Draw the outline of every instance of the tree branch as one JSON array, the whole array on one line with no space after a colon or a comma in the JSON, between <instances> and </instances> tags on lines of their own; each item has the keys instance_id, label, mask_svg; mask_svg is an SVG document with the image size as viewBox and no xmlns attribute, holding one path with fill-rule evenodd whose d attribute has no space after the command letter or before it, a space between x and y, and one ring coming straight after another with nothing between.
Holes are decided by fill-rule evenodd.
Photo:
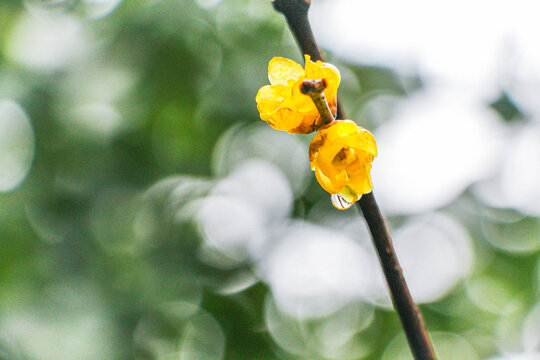
<instances>
[{"instance_id":1,"label":"tree branch","mask_svg":"<svg viewBox=\"0 0 540 360\"><path fill-rule=\"evenodd\" d=\"M272 3L276 11L280 12L284 15L291 30L298 43L303 54L309 54L313 61L322 60L322 55L315 41L308 18L308 12L311 1L309 0L274 0Z\"/></svg>"},{"instance_id":2,"label":"tree branch","mask_svg":"<svg viewBox=\"0 0 540 360\"><path fill-rule=\"evenodd\" d=\"M391 295L394 306L399 316L410 347L415 360L437 360L420 312L413 300L403 275L402 270L395 252L387 223L379 208L372 191L362 196L357 205L364 217L370 231ZM308 18L308 12L311 0L273 0L273 5L275 9L283 14L300 47L303 54L308 54L314 60L323 60L319 49L314 38ZM344 119L344 114L338 101L337 119Z\"/></svg>"},{"instance_id":3,"label":"tree branch","mask_svg":"<svg viewBox=\"0 0 540 360\"><path fill-rule=\"evenodd\" d=\"M312 0L273 0L272 3L275 10L283 14L299 46L302 53L310 55L312 61L323 60L320 50L314 38L308 17L308 11ZM337 103L337 114L336 118L341 119L346 118L340 102L338 98Z\"/></svg>"},{"instance_id":4,"label":"tree branch","mask_svg":"<svg viewBox=\"0 0 540 360\"><path fill-rule=\"evenodd\" d=\"M370 230L385 277L391 293L394 306L399 316L412 352L416 360L436 360L436 356L431 343L420 312L413 300L403 275L392 241L388 227L372 192L362 196L357 205L363 214Z\"/></svg>"}]
</instances>

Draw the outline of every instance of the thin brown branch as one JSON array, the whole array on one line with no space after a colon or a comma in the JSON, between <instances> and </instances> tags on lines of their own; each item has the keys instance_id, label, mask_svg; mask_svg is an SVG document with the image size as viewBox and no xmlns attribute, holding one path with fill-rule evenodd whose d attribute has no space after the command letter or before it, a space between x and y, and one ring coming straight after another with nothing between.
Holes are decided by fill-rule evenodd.
<instances>
[{"instance_id":1,"label":"thin brown branch","mask_svg":"<svg viewBox=\"0 0 540 360\"><path fill-rule=\"evenodd\" d=\"M357 204L363 215L370 231L391 295L394 306L399 316L412 353L416 360L437 360L419 309L413 300L405 280L396 254L392 242L389 229L372 192L361 197ZM307 14L310 6L310 0L274 0L273 4L275 9L284 15L303 53L309 55L314 60L323 60L319 49L313 36ZM338 102L338 119L344 119L344 114ZM322 101L327 102L322 97Z\"/></svg>"},{"instance_id":2,"label":"thin brown branch","mask_svg":"<svg viewBox=\"0 0 540 360\"><path fill-rule=\"evenodd\" d=\"M303 54L309 54L313 61L322 60L322 56L320 50L317 45L314 38L308 18L308 12L311 1L301 0L274 0L272 3L275 9L284 15L291 30L298 43Z\"/></svg>"},{"instance_id":3,"label":"thin brown branch","mask_svg":"<svg viewBox=\"0 0 540 360\"><path fill-rule=\"evenodd\" d=\"M302 53L310 55L312 61L323 60L321 52L314 38L308 16L308 11L312 0L273 0L272 3L275 9L283 14L299 46ZM337 103L337 119L344 119L345 115L340 102L338 98Z\"/></svg>"},{"instance_id":4,"label":"thin brown branch","mask_svg":"<svg viewBox=\"0 0 540 360\"><path fill-rule=\"evenodd\" d=\"M431 343L421 314L417 306L413 300L407 285L393 245L389 229L372 192L362 196L357 205L364 216L370 230L385 277L391 292L393 302L402 324L413 355L418 360L436 360L436 356Z\"/></svg>"}]
</instances>

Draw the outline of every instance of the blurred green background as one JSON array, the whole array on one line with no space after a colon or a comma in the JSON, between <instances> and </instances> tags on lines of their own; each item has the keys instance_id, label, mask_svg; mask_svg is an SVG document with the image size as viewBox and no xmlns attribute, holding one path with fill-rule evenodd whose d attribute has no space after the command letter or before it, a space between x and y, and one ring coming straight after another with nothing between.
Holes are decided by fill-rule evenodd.
<instances>
[{"instance_id":1,"label":"blurred green background","mask_svg":"<svg viewBox=\"0 0 540 360\"><path fill-rule=\"evenodd\" d=\"M196 360L335 359L411 359L395 313L391 310L364 224L354 210L336 211L308 169L307 148L311 135L295 136L274 131L259 119L254 100L257 89L267 83L267 62L274 56L302 59L282 16L263 0L1 0L0 5L0 359L164 359ZM530 96L520 103L518 95L535 94L534 79L522 86L493 86L490 97L474 100L475 113L468 110L447 121L443 114L468 100L439 101L441 97L430 98L433 78L419 70L405 73L385 63L367 62L329 47L324 54L342 73L340 96L350 117L380 136L380 154L374 165L375 189L395 231L396 246L414 295L419 303L441 359L540 359L539 251L540 247L540 139L538 107L529 108ZM482 157L472 165L466 161L485 149L480 140L499 140L488 161ZM434 124L441 113L438 138L428 129L417 138L404 130ZM316 0L314 18L319 20L332 1ZM441 147L435 170L421 153L438 155ZM413 153L405 162L392 154L405 154L404 149ZM478 175L476 170L487 162L492 165ZM325 26L316 20L316 34Z\"/></svg>"}]
</instances>

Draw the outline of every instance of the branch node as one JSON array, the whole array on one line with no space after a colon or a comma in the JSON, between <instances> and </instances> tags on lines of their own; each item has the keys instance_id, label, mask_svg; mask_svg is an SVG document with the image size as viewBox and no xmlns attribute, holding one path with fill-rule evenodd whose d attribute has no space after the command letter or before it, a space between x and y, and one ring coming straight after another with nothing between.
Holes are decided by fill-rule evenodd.
<instances>
[{"instance_id":1,"label":"branch node","mask_svg":"<svg viewBox=\"0 0 540 360\"><path fill-rule=\"evenodd\" d=\"M312 80L304 80L302 84L300 89L303 94L308 95L316 93L322 93L327 87L327 81L323 78L324 79Z\"/></svg>"},{"instance_id":2,"label":"branch node","mask_svg":"<svg viewBox=\"0 0 540 360\"><path fill-rule=\"evenodd\" d=\"M323 92L327 86L327 82L323 77L322 79L310 80L304 80L300 87L300 92L306 95L310 96L316 107L321 117L323 126L329 124L335 120L327 101Z\"/></svg>"}]
</instances>

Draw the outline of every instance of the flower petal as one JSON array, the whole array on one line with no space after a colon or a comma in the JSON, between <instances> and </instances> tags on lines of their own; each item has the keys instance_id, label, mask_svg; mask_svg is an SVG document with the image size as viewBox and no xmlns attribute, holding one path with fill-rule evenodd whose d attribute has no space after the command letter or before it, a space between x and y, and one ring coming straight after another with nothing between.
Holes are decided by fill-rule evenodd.
<instances>
[{"instance_id":1,"label":"flower petal","mask_svg":"<svg viewBox=\"0 0 540 360\"><path fill-rule=\"evenodd\" d=\"M262 116L263 113L269 113L278 109L281 105L290 95L290 90L287 86L281 85L266 85L259 89L256 98L257 107Z\"/></svg>"},{"instance_id":2,"label":"flower petal","mask_svg":"<svg viewBox=\"0 0 540 360\"><path fill-rule=\"evenodd\" d=\"M292 60L280 57L275 57L269 62L268 69L268 74L269 80L272 85L288 85L289 80L297 81L299 77L304 76L304 70L299 64Z\"/></svg>"},{"instance_id":3,"label":"flower petal","mask_svg":"<svg viewBox=\"0 0 540 360\"><path fill-rule=\"evenodd\" d=\"M334 101L337 95L337 90L340 83L340 72L334 65L320 61L313 62L308 55L305 55L305 75L306 79L310 79L315 80L324 78L327 82L327 87L324 92L328 102Z\"/></svg>"},{"instance_id":4,"label":"flower petal","mask_svg":"<svg viewBox=\"0 0 540 360\"><path fill-rule=\"evenodd\" d=\"M303 117L301 113L294 109L283 107L278 110L274 119L274 125L270 125L276 129L291 132L296 128L302 123Z\"/></svg>"}]
</instances>

